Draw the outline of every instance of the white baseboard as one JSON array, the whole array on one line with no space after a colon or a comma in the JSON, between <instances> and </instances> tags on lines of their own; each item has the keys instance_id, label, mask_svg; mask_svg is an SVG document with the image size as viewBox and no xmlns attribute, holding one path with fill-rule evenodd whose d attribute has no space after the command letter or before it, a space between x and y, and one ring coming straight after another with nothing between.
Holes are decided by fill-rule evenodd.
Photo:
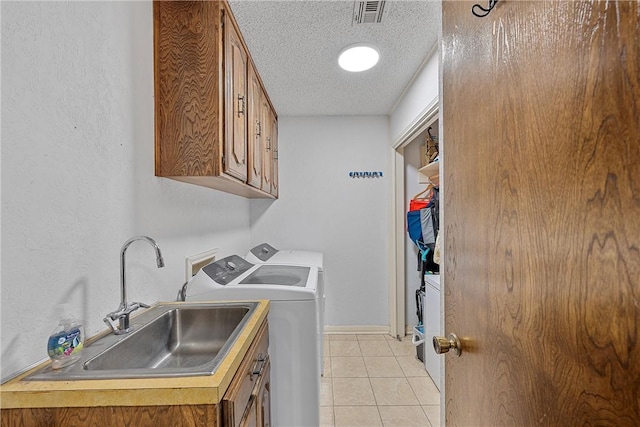
<instances>
[{"instance_id":1,"label":"white baseboard","mask_svg":"<svg viewBox=\"0 0 640 427\"><path fill-rule=\"evenodd\" d=\"M360 325L325 325L324 330L325 334L389 334L390 332L389 326Z\"/></svg>"}]
</instances>

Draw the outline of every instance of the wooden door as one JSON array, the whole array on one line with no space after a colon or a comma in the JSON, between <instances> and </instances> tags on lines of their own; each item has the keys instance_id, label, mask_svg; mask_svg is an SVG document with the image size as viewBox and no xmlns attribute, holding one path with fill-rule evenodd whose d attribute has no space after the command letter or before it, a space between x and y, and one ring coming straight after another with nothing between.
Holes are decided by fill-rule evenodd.
<instances>
[{"instance_id":1,"label":"wooden door","mask_svg":"<svg viewBox=\"0 0 640 427\"><path fill-rule=\"evenodd\" d=\"M248 168L247 184L259 189L261 187L262 179L262 129L265 125L261 122L262 118L262 87L252 64L250 62L248 70Z\"/></svg>"},{"instance_id":2,"label":"wooden door","mask_svg":"<svg viewBox=\"0 0 640 427\"><path fill-rule=\"evenodd\" d=\"M224 172L243 181L247 180L246 148L247 144L247 53L242 43L238 32L229 16L225 14L224 19L225 73L225 153Z\"/></svg>"},{"instance_id":3,"label":"wooden door","mask_svg":"<svg viewBox=\"0 0 640 427\"><path fill-rule=\"evenodd\" d=\"M445 413L447 425L493 426L497 425L622 426L640 425L640 2L541 1L500 1L486 18L471 15L472 2L448 1L443 4L442 74L443 152L443 205L445 332L459 334L463 349L461 357L446 354Z\"/></svg>"}]
</instances>

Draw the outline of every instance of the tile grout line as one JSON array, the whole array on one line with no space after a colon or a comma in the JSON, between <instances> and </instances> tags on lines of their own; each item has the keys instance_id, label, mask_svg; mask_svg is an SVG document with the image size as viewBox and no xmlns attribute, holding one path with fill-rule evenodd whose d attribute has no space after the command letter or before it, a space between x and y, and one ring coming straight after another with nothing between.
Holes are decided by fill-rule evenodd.
<instances>
[{"instance_id":1,"label":"tile grout line","mask_svg":"<svg viewBox=\"0 0 640 427\"><path fill-rule=\"evenodd\" d=\"M384 426L384 422L383 422L378 403L371 379L369 372L366 366L366 363L364 363L364 356L362 356L363 360L363 364L365 365L365 370L367 373L367 379L371 388L372 393L374 400L376 409L381 426L385 427ZM358 340L358 347L360 351L361 355L362 355L362 348L360 347L360 343Z\"/></svg>"}]
</instances>

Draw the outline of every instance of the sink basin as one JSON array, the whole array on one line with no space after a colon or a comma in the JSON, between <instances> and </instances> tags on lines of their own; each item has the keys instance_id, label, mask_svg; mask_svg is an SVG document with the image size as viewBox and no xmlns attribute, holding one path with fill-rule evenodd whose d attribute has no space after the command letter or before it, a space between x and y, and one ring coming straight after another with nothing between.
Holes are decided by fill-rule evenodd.
<instances>
[{"instance_id":1,"label":"sink basin","mask_svg":"<svg viewBox=\"0 0 640 427\"><path fill-rule=\"evenodd\" d=\"M212 375L219 364L235 341L258 304L259 303L199 303L195 304L177 303L154 306L130 320L134 330L128 334L122 335L109 334L85 346L82 355L82 360L68 367L57 370L47 366L24 379L29 380L57 380L170 377L204 375Z\"/></svg>"},{"instance_id":2,"label":"sink basin","mask_svg":"<svg viewBox=\"0 0 640 427\"><path fill-rule=\"evenodd\" d=\"M219 353L249 310L247 307L205 307L203 308L174 308L153 320L128 337L84 363L84 369L91 370L130 369L151 368L155 369L178 368L194 368L205 365L211 358ZM141 355L140 349L144 349Z\"/></svg>"}]
</instances>

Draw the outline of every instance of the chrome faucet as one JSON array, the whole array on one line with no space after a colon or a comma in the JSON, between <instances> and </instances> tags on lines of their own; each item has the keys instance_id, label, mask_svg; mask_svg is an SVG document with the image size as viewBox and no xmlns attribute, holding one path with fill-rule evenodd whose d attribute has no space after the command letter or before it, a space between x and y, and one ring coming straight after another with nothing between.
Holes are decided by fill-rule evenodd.
<instances>
[{"instance_id":1,"label":"chrome faucet","mask_svg":"<svg viewBox=\"0 0 640 427\"><path fill-rule=\"evenodd\" d=\"M139 302L127 303L126 289L125 266L125 255L126 251L131 244L138 240L146 241L153 246L156 254L156 261L158 269L164 267L164 261L159 246L152 238L145 236L135 236L125 242L121 249L120 265L121 269L120 273L121 283L121 302L117 310L107 314L103 320L116 335L125 334L131 331L130 322L130 314L141 307L149 309L149 305ZM119 324L117 328L113 324L117 319Z\"/></svg>"}]
</instances>

